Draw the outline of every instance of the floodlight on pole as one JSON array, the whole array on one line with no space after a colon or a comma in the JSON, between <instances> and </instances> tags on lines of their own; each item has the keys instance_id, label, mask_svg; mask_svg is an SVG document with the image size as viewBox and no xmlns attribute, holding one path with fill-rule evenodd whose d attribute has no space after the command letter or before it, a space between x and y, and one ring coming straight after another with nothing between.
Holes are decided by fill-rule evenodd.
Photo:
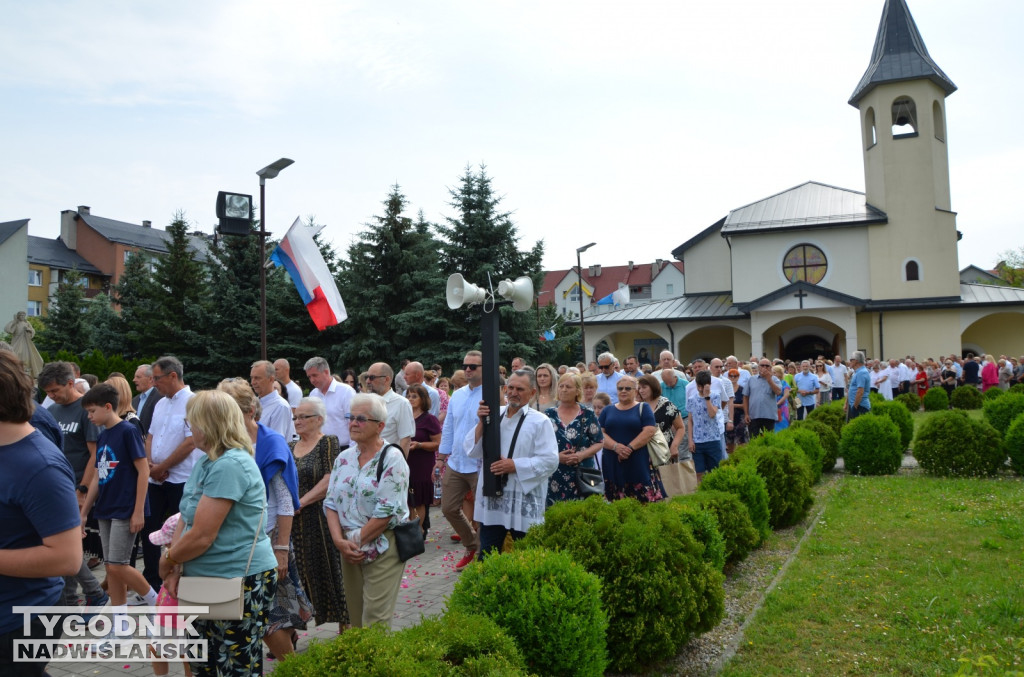
<instances>
[{"instance_id":1,"label":"floodlight on pole","mask_svg":"<svg viewBox=\"0 0 1024 677\"><path fill-rule=\"evenodd\" d=\"M582 284L581 258L581 254L597 244L595 241L576 249L577 257L578 291L580 311L581 352L583 356L584 363L589 363L586 348L585 338L583 298L584 294Z\"/></svg>"},{"instance_id":2,"label":"floodlight on pole","mask_svg":"<svg viewBox=\"0 0 1024 677\"><path fill-rule=\"evenodd\" d=\"M269 234L266 229L265 186L266 180L275 178L284 169L293 164L293 160L286 158L281 158L256 172L260 179L260 228L259 232L260 266L260 325L261 347L261 360L267 360L267 330L266 307L266 239Z\"/></svg>"}]
</instances>

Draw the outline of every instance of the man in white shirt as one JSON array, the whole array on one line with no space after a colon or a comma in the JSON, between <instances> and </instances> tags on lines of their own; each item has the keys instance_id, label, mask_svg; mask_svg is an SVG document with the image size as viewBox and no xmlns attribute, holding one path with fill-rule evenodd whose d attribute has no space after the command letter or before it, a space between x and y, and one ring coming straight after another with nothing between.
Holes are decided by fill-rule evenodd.
<instances>
[{"instance_id":1,"label":"man in white shirt","mask_svg":"<svg viewBox=\"0 0 1024 677\"><path fill-rule=\"evenodd\" d=\"M284 384L286 392L285 398L289 403L290 408L294 412L303 396L302 390L297 383L290 379L290 363L285 359L281 358L274 361L274 365L277 378Z\"/></svg>"},{"instance_id":2,"label":"man in white shirt","mask_svg":"<svg viewBox=\"0 0 1024 677\"><path fill-rule=\"evenodd\" d=\"M722 454L721 461L726 459L726 447L725 432L733 429L734 424L732 414L732 406L735 394L731 383L725 374L723 361L719 358L713 358L710 364L710 370L712 377L712 387L718 386L718 390L722 393L721 404L716 415L716 420L719 425ZM694 392L696 389L696 384L694 380ZM688 391L687 397L691 396Z\"/></svg>"},{"instance_id":3,"label":"man in white shirt","mask_svg":"<svg viewBox=\"0 0 1024 677\"><path fill-rule=\"evenodd\" d=\"M431 404L429 412L437 418L440 414L440 397L437 390L424 382L424 377L425 371L423 365L419 362L413 361L408 363L404 369L404 374L407 387L413 385L423 385L426 389L430 397Z\"/></svg>"},{"instance_id":4,"label":"man in white shirt","mask_svg":"<svg viewBox=\"0 0 1024 677\"><path fill-rule=\"evenodd\" d=\"M481 463L479 459L468 458L463 442L476 425L478 406L482 399L482 353L476 350L467 352L462 363L468 382L452 394L443 426L438 460L435 467L439 471L447 466L443 478L441 506L443 513L457 533L466 550L464 557L456 564L456 570L460 571L474 561L478 546L478 536L472 525L472 515L467 516L462 508L464 499L468 492L476 493L478 486L478 473Z\"/></svg>"},{"instance_id":5,"label":"man in white shirt","mask_svg":"<svg viewBox=\"0 0 1024 677\"><path fill-rule=\"evenodd\" d=\"M351 401L355 394L354 389L346 384L341 383L332 378L328 361L321 357L312 357L305 363L304 368L307 377L315 389L309 393L311 397L317 397L323 400L327 414L322 430L323 434L337 436L340 444L340 450L347 449L351 441L348 422L346 418L350 410Z\"/></svg>"},{"instance_id":6,"label":"man in white shirt","mask_svg":"<svg viewBox=\"0 0 1024 677\"><path fill-rule=\"evenodd\" d=\"M729 370L736 369L739 375L737 385L743 389L746 394L747 391L747 387L751 374L749 370L740 366L737 356L729 355L725 361L725 371L727 375Z\"/></svg>"},{"instance_id":7,"label":"man in white shirt","mask_svg":"<svg viewBox=\"0 0 1024 677\"><path fill-rule=\"evenodd\" d=\"M263 360L251 364L250 383L260 401L262 411L259 422L282 435L286 441L291 441L295 436L295 432L291 404L275 391L274 384L276 377L276 369L273 363Z\"/></svg>"},{"instance_id":8,"label":"man in white shirt","mask_svg":"<svg viewBox=\"0 0 1024 677\"><path fill-rule=\"evenodd\" d=\"M380 362L370 366L367 372L366 381L369 390L381 396L387 406L388 414L386 424L380 436L388 443L395 444L401 447L404 454L408 457L410 441L415 432L415 422L411 405L407 399L397 394L392 388L392 383L394 372L388 364Z\"/></svg>"},{"instance_id":9,"label":"man in white shirt","mask_svg":"<svg viewBox=\"0 0 1024 677\"><path fill-rule=\"evenodd\" d=\"M613 369L617 361L614 355L609 352L605 352L598 356L597 392L602 392L608 395L612 404L618 404L617 385L618 381L622 378L622 374Z\"/></svg>"},{"instance_id":10,"label":"man in white shirt","mask_svg":"<svg viewBox=\"0 0 1024 677\"><path fill-rule=\"evenodd\" d=\"M831 366L827 368L832 378L832 401L845 401L845 390L847 383L849 370L843 362L841 356L836 355Z\"/></svg>"},{"instance_id":11,"label":"man in white shirt","mask_svg":"<svg viewBox=\"0 0 1024 677\"><path fill-rule=\"evenodd\" d=\"M506 383L507 406L502 409L499 421L500 437L500 458L490 464L490 470L499 481L504 481L503 496L486 498L481 490L476 493L475 516L480 525L480 561L493 552L499 553L508 533L514 541L523 538L530 526L543 523L549 477L558 466L558 448L551 422L545 415L530 408L529 403L536 393L535 372L518 371L511 374ZM467 455L472 458L483 459L484 418L490 413L488 407L480 402L477 411L477 424L463 442ZM480 465L477 486L482 489L484 468Z\"/></svg>"},{"instance_id":12,"label":"man in white shirt","mask_svg":"<svg viewBox=\"0 0 1024 677\"><path fill-rule=\"evenodd\" d=\"M191 431L186 421L186 405L193 393L183 381L183 365L176 357L166 356L158 359L152 366L153 381L162 398L156 404L151 425L146 440L146 451L150 466L148 493L150 514L146 517L143 532L144 577L156 591L163 582L159 575L160 547L152 544L148 538L149 534L160 529L167 517L178 512L184 486L190 475L195 462L203 455L203 451L196 448Z\"/></svg>"}]
</instances>

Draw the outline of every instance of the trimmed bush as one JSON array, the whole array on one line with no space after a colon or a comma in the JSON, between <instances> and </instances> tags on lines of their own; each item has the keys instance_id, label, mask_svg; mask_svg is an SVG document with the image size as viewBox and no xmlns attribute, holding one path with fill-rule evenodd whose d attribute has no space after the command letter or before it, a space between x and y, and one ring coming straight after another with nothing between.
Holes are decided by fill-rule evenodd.
<instances>
[{"instance_id":1,"label":"trimmed bush","mask_svg":"<svg viewBox=\"0 0 1024 677\"><path fill-rule=\"evenodd\" d=\"M448 609L487 616L515 640L531 671L552 675L603 675L607 663L605 637L608 621L601 604L601 584L599 578L571 560L567 554L532 547L486 558L480 566L470 567L459 577L448 603Z\"/></svg>"},{"instance_id":2,"label":"trimmed bush","mask_svg":"<svg viewBox=\"0 0 1024 677\"><path fill-rule=\"evenodd\" d=\"M1009 456L1012 470L1019 475L1024 475L1024 414L1017 416L1011 424L1008 429L1004 439L1005 450Z\"/></svg>"},{"instance_id":3,"label":"trimmed bush","mask_svg":"<svg viewBox=\"0 0 1024 677\"><path fill-rule=\"evenodd\" d=\"M793 526L805 517L813 501L811 493L812 474L809 461L803 451L790 440L778 440L777 446L747 444L737 449L725 464L751 463L758 474L765 479L769 500L770 524L774 530ZM757 439L764 439L768 434Z\"/></svg>"},{"instance_id":4,"label":"trimmed bush","mask_svg":"<svg viewBox=\"0 0 1024 677\"><path fill-rule=\"evenodd\" d=\"M276 665L273 673L279 677L305 677L309 675L333 675L341 677L392 677L410 675L418 677L474 677L488 675L511 677L528 675L523 658L513 640L489 618L448 611L443 617L424 619L419 625L397 632L392 632L379 625L363 628L353 628L327 642L314 642L302 653L291 653Z\"/></svg>"},{"instance_id":5,"label":"trimmed bush","mask_svg":"<svg viewBox=\"0 0 1024 677\"><path fill-rule=\"evenodd\" d=\"M517 548L539 547L564 552L587 570L601 578L603 606L608 615L607 643L611 669L633 671L674 655L694 636L715 627L724 615L723 575L703 560L703 549L676 511L663 502L643 506L632 498L606 503L598 496L583 501L559 502L546 511L544 523L531 528Z\"/></svg>"},{"instance_id":6,"label":"trimmed bush","mask_svg":"<svg viewBox=\"0 0 1024 677\"><path fill-rule=\"evenodd\" d=\"M968 410L980 409L983 405L983 398L981 393L977 388L972 385L963 385L954 389L950 396L950 401L951 407L955 409Z\"/></svg>"},{"instance_id":7,"label":"trimmed bush","mask_svg":"<svg viewBox=\"0 0 1024 677\"><path fill-rule=\"evenodd\" d=\"M944 388L939 387L929 389L923 399L924 411L944 411L949 409L949 397Z\"/></svg>"},{"instance_id":8,"label":"trimmed bush","mask_svg":"<svg viewBox=\"0 0 1024 677\"><path fill-rule=\"evenodd\" d=\"M1005 464L1006 455L999 433L990 424L970 419L965 412L953 410L934 414L923 423L914 441L914 455L923 469L930 474L939 476L978 477L993 476Z\"/></svg>"},{"instance_id":9,"label":"trimmed bush","mask_svg":"<svg viewBox=\"0 0 1024 677\"><path fill-rule=\"evenodd\" d=\"M852 474L865 475L895 474L900 467L904 449L900 437L900 432L896 424L886 415L868 415L859 416L847 425L840 443L840 454L844 460L845 469Z\"/></svg>"},{"instance_id":10,"label":"trimmed bush","mask_svg":"<svg viewBox=\"0 0 1024 677\"><path fill-rule=\"evenodd\" d=\"M708 507L694 501L672 500L668 504L678 511L681 519L691 530L695 539L704 547L702 558L717 570L722 571L726 562L726 551L725 530L720 524L717 513ZM733 496L729 495L745 511L745 507ZM693 494L685 496L678 496L677 499L684 499Z\"/></svg>"},{"instance_id":11,"label":"trimmed bush","mask_svg":"<svg viewBox=\"0 0 1024 677\"><path fill-rule=\"evenodd\" d=\"M689 495L677 496L670 501L670 505L676 506L686 511L692 510L701 513L709 513L715 516L715 523L719 525L720 536L723 540L722 552L723 562L735 563L745 558L759 543L760 535L751 522L749 511L736 495L722 491L705 490Z\"/></svg>"},{"instance_id":12,"label":"trimmed bush","mask_svg":"<svg viewBox=\"0 0 1024 677\"><path fill-rule=\"evenodd\" d=\"M816 484L821 479L822 469L822 463L825 453L824 449L817 435L814 431L804 428L795 428L791 427L779 432L779 438L791 440L802 450L809 460L812 474L812 482Z\"/></svg>"},{"instance_id":13,"label":"trimmed bush","mask_svg":"<svg viewBox=\"0 0 1024 677\"><path fill-rule=\"evenodd\" d=\"M791 424L790 429L805 429L810 430L816 433L823 449L824 455L821 460L821 468L822 472L831 472L834 468L838 457L839 439L831 427L821 421L808 419L803 421L798 421Z\"/></svg>"},{"instance_id":14,"label":"trimmed bush","mask_svg":"<svg viewBox=\"0 0 1024 677\"><path fill-rule=\"evenodd\" d=\"M879 393L873 391L869 391L868 396L870 405L872 409L879 404L887 401L884 396Z\"/></svg>"},{"instance_id":15,"label":"trimmed bush","mask_svg":"<svg viewBox=\"0 0 1024 677\"><path fill-rule=\"evenodd\" d=\"M1005 435L1010 425L1024 410L1024 394L1013 394L1007 393L999 398L987 398L984 403L984 419L998 431L1001 435ZM987 391L992 392L998 388Z\"/></svg>"},{"instance_id":16,"label":"trimmed bush","mask_svg":"<svg viewBox=\"0 0 1024 677\"><path fill-rule=\"evenodd\" d=\"M909 392L897 396L894 400L895 401L900 403L906 407L909 413L915 413L921 410L921 398L917 393Z\"/></svg>"},{"instance_id":17,"label":"trimmed bush","mask_svg":"<svg viewBox=\"0 0 1024 677\"><path fill-rule=\"evenodd\" d=\"M756 471L752 465L722 465L704 476L696 494L719 491L729 493L737 497L747 509L751 522L759 537L755 545L759 545L771 534L769 500L766 482Z\"/></svg>"},{"instance_id":18,"label":"trimmed bush","mask_svg":"<svg viewBox=\"0 0 1024 677\"><path fill-rule=\"evenodd\" d=\"M994 400L1002 397L1005 391L998 387L992 387L982 393L983 400L986 402L990 400Z\"/></svg>"},{"instance_id":19,"label":"trimmed bush","mask_svg":"<svg viewBox=\"0 0 1024 677\"><path fill-rule=\"evenodd\" d=\"M900 442L902 450L906 450L910 445L913 439L914 431L914 425L912 417L906 408L900 403L893 401L889 401L877 405L873 405L870 413L879 416L886 416L896 424L900 434Z\"/></svg>"},{"instance_id":20,"label":"trimmed bush","mask_svg":"<svg viewBox=\"0 0 1024 677\"><path fill-rule=\"evenodd\" d=\"M817 408L808 415L807 420L821 422L831 427L837 438L841 438L843 426L846 424L846 416L844 412L844 403L841 401L833 402L826 406Z\"/></svg>"},{"instance_id":21,"label":"trimmed bush","mask_svg":"<svg viewBox=\"0 0 1024 677\"><path fill-rule=\"evenodd\" d=\"M1019 393L1024 394L1024 383L1016 383L1009 388L1009 393Z\"/></svg>"}]
</instances>

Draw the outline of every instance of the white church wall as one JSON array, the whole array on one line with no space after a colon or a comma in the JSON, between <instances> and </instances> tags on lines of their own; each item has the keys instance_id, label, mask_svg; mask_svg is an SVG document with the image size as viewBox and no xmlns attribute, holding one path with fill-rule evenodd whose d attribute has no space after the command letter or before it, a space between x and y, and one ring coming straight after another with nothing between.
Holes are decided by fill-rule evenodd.
<instances>
[{"instance_id":1,"label":"white church wall","mask_svg":"<svg viewBox=\"0 0 1024 677\"><path fill-rule=\"evenodd\" d=\"M800 244L811 244L821 249L827 259L827 272L818 286L860 298L869 298L871 284L867 274L869 256L866 226L830 229L753 234L731 238L732 258L736 273L733 280L733 299L735 303L750 302L790 283L783 273L783 260L789 249Z\"/></svg>"},{"instance_id":2,"label":"white church wall","mask_svg":"<svg viewBox=\"0 0 1024 677\"><path fill-rule=\"evenodd\" d=\"M691 294L729 290L732 285L729 247L724 238L716 232L709 235L685 252L684 257L685 271L685 293Z\"/></svg>"}]
</instances>

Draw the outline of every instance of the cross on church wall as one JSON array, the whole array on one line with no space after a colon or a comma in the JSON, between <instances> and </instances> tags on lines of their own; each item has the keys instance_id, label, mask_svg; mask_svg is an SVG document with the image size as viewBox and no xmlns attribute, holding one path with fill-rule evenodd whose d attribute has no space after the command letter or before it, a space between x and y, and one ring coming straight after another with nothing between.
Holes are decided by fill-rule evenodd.
<instances>
[{"instance_id":1,"label":"cross on church wall","mask_svg":"<svg viewBox=\"0 0 1024 677\"><path fill-rule=\"evenodd\" d=\"M799 298L799 308L802 309L804 308L803 303L803 299L808 296L809 296L806 292L801 289L795 294L793 296Z\"/></svg>"}]
</instances>

